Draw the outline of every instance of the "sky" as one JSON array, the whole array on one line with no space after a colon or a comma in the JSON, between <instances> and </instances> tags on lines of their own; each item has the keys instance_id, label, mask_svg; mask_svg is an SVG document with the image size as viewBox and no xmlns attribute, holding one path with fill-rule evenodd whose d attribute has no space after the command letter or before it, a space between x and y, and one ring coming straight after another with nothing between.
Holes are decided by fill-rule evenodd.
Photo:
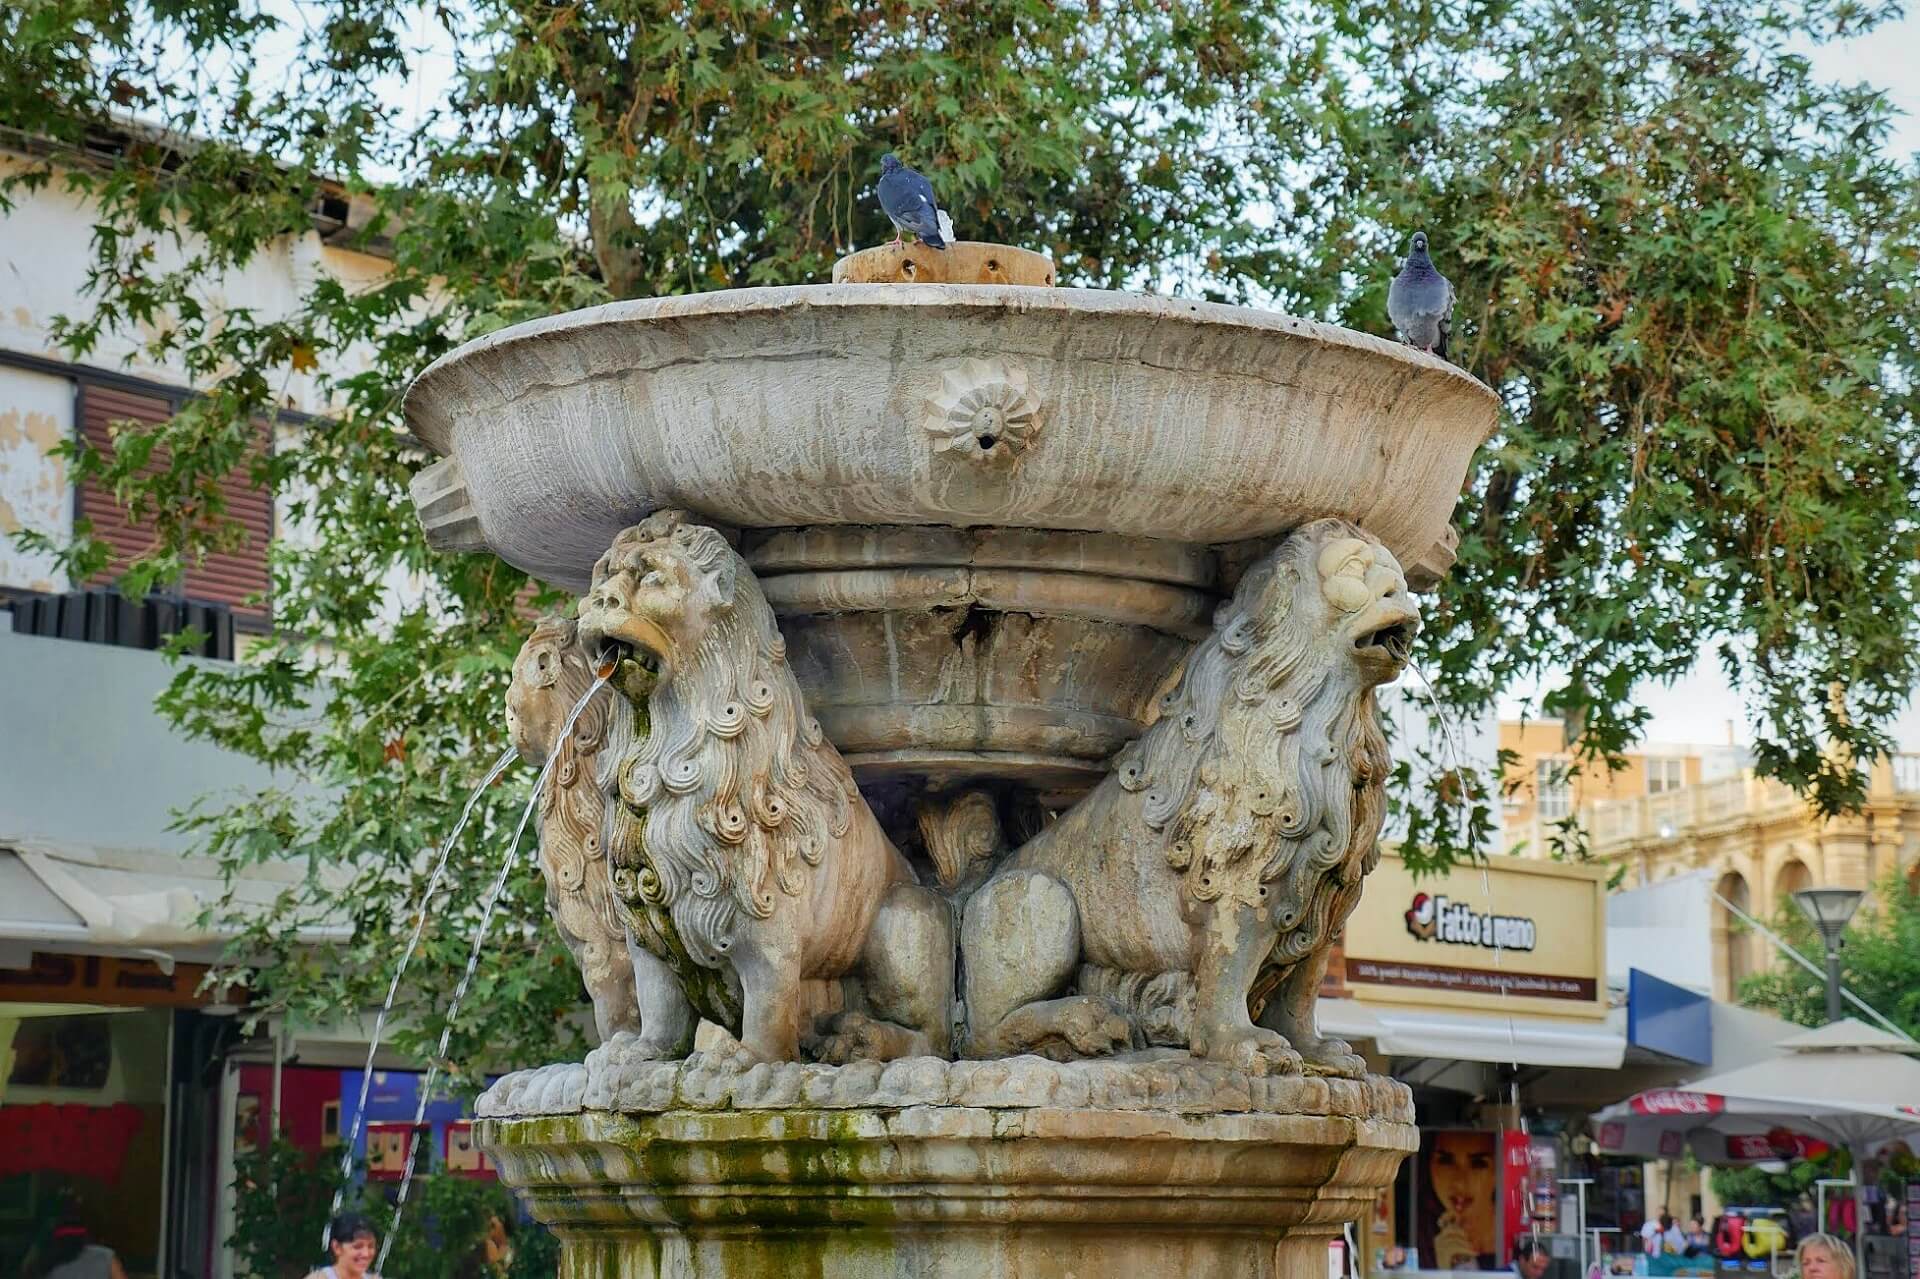
<instances>
[{"instance_id":1,"label":"sky","mask_svg":"<svg viewBox=\"0 0 1920 1279\"><path fill-rule=\"evenodd\" d=\"M1813 48L1809 53L1814 70L1823 79L1841 82L1863 81L1882 89L1896 108L1906 113L1898 122L1893 141L1895 151L1907 154L1920 153L1920 6L1900 21L1884 24L1868 35Z\"/></svg>"}]
</instances>

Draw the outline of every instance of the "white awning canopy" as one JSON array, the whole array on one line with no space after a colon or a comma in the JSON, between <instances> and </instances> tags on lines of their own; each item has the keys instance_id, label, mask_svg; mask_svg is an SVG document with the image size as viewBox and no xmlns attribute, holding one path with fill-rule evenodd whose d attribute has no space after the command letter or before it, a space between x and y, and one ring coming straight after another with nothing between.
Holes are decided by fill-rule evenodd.
<instances>
[{"instance_id":1,"label":"white awning canopy","mask_svg":"<svg viewBox=\"0 0 1920 1279\"><path fill-rule=\"evenodd\" d=\"M227 889L217 862L171 853L74 845L33 837L0 837L0 941L63 947L81 945L167 951L218 946L231 935L231 929L201 922L205 907L220 902ZM267 909L281 893L298 887L305 876L302 866L266 863L247 868L233 885L233 904L238 910ZM344 920L302 929L298 939L309 942L348 936L351 928Z\"/></svg>"},{"instance_id":2,"label":"white awning canopy","mask_svg":"<svg viewBox=\"0 0 1920 1279\"><path fill-rule=\"evenodd\" d=\"M1354 999L1320 999L1319 1024L1323 1032L1346 1038L1371 1040L1381 1055L1432 1058L1550 1067L1619 1068L1626 1052L1626 1035L1616 1016L1602 1021L1581 1021L1478 1013L1404 1009L1363 1003Z\"/></svg>"}]
</instances>

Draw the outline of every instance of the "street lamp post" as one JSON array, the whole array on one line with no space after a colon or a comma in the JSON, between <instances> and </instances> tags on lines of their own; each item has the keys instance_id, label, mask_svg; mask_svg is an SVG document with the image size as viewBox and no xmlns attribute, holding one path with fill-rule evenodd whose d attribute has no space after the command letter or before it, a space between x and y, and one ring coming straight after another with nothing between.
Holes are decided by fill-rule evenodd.
<instances>
[{"instance_id":1,"label":"street lamp post","mask_svg":"<svg viewBox=\"0 0 1920 1279\"><path fill-rule=\"evenodd\" d=\"M1826 985L1827 1019L1830 1023L1841 1019L1840 947L1842 935L1864 895L1860 890L1836 888L1811 888L1794 893L1795 900L1817 928L1825 945L1827 970Z\"/></svg>"}]
</instances>

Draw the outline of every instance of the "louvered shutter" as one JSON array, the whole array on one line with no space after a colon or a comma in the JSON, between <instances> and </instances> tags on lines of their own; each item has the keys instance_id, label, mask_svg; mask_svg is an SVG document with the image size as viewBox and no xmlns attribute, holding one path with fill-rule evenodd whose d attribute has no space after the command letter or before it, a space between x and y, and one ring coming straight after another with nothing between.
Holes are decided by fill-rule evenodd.
<instances>
[{"instance_id":1,"label":"louvered shutter","mask_svg":"<svg viewBox=\"0 0 1920 1279\"><path fill-rule=\"evenodd\" d=\"M266 622L266 610L242 602L267 590L267 549L273 534L273 509L270 494L250 486L244 466L222 479L222 491L226 506L225 518L243 525L246 541L236 552L211 554L201 563L188 565L178 589L188 598L227 605L239 619ZM80 397L81 430L89 445L110 457L112 452L111 423L128 421L162 423L172 415L173 405L168 399L87 383L82 386ZM96 537L115 550L114 559L97 582L108 585L156 540L150 530L131 522L109 486L90 481L80 484L77 514L91 521ZM167 466L166 449L156 449L141 472L149 474ZM268 427L260 425L260 447L268 447Z\"/></svg>"}]
</instances>

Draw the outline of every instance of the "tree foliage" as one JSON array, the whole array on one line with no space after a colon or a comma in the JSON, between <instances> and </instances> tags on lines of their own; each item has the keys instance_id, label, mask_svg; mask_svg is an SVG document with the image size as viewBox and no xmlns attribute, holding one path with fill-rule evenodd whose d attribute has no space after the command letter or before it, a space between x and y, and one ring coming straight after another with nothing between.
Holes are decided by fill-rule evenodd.
<instances>
[{"instance_id":1,"label":"tree foliage","mask_svg":"<svg viewBox=\"0 0 1920 1279\"><path fill-rule=\"evenodd\" d=\"M428 459L398 426L398 396L424 364L477 332L610 298L823 279L834 257L889 234L870 195L880 153L895 149L927 172L967 236L1051 250L1065 285L1147 288L1283 308L1383 333L1385 286L1406 233L1424 226L1459 290L1458 359L1500 392L1506 412L1460 497L1461 560L1429 611L1420 651L1448 716L1479 716L1503 690L1544 678L1598 768L1645 722L1634 695L1712 649L1754 701L1758 763L1833 809L1849 802L1915 678L1916 177L1886 149L1888 107L1869 90L1817 83L1795 47L1871 27L1886 10L1850 1L1475 0L1453 5L1253 0L978 1L478 0L457 7L316 0L294 9L252 0L23 0L0 13L0 121L45 158L0 188L62 181L97 209L89 296L59 333L77 358L117 331L184 365L203 394L163 429L75 466L115 484L164 536L134 584L157 581L225 538L217 479L239 462L280 495L291 537L274 551L275 639L244 666L183 668L164 706L182 725L284 768L287 784L246 806L192 817L214 853L235 864L292 853L345 871L250 929L256 988L306 1016L379 1001L420 893L425 858L501 741L496 712L522 624L523 578L498 561L428 553L409 509L406 481ZM451 1053L468 1066L483 1042L520 1061L566 1050L577 983L540 922L532 872L514 877L506 930L469 1006L484 1012ZM308 230L315 198L330 191L365 209L353 237L388 260L372 284L318 280L288 315L245 314L211 305L207 282ZM513 774L461 848L404 1011L409 1044L429 1044L526 776ZM1436 866L1484 841L1497 813L1497 783L1444 752L1402 775L1410 854ZM248 430L293 375L311 376L331 411L269 457L247 453ZM357 925L353 942L302 952L286 943L288 920L345 907ZM420 39L444 51L451 74L420 116L404 109ZM83 528L64 555L82 573L106 562ZM90 146L131 114L148 123L116 150ZM136 473L147 439L172 446L158 474Z\"/></svg>"}]
</instances>

